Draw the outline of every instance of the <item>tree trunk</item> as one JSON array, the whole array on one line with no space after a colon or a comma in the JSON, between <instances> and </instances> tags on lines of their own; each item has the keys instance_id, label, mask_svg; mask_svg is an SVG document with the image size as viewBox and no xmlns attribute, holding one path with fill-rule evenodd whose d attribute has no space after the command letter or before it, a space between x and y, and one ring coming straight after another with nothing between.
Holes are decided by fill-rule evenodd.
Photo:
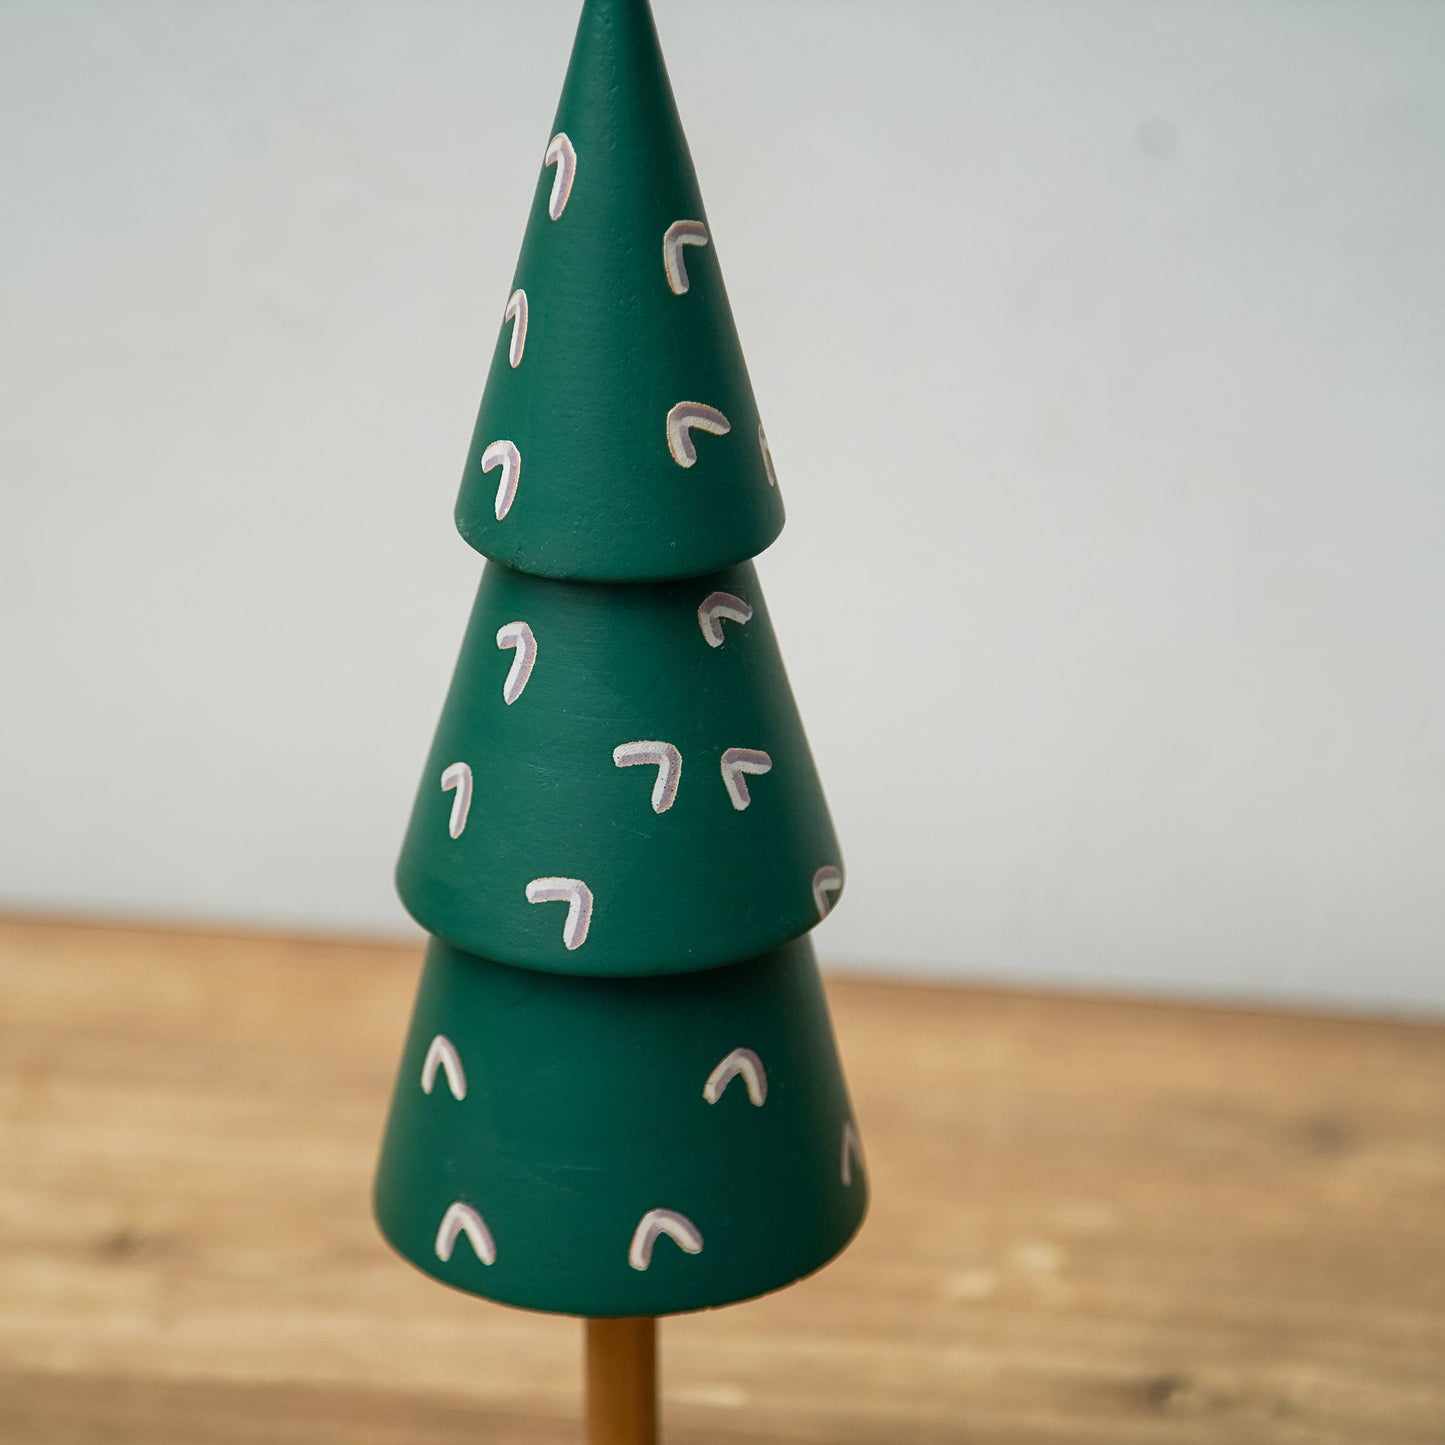
<instances>
[{"instance_id":1,"label":"tree trunk","mask_svg":"<svg viewBox=\"0 0 1445 1445\"><path fill-rule=\"evenodd\" d=\"M656 1322L652 1317L586 1319L586 1354L588 1445L657 1445Z\"/></svg>"}]
</instances>

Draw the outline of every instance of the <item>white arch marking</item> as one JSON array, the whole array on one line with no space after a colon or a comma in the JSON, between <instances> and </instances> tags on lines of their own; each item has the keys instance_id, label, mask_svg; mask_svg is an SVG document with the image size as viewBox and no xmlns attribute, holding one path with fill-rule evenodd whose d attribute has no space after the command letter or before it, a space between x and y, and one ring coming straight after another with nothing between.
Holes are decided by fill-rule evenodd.
<instances>
[{"instance_id":1,"label":"white arch marking","mask_svg":"<svg viewBox=\"0 0 1445 1445\"><path fill-rule=\"evenodd\" d=\"M703 635L709 646L715 648L723 645L725 635L720 620L727 619L744 625L753 617L753 609L747 602L733 594L717 591L708 595L698 608L698 621Z\"/></svg>"},{"instance_id":2,"label":"white arch marking","mask_svg":"<svg viewBox=\"0 0 1445 1445\"><path fill-rule=\"evenodd\" d=\"M721 756L721 774L734 809L741 811L748 807L751 800L744 774L758 776L768 773L772 767L772 760L765 751L742 748L729 748Z\"/></svg>"},{"instance_id":3,"label":"white arch marking","mask_svg":"<svg viewBox=\"0 0 1445 1445\"><path fill-rule=\"evenodd\" d=\"M527 685L537 656L537 644L530 626L523 621L513 621L502 626L497 633L497 647L502 650L515 649L514 657L503 686L503 700L509 706L518 699Z\"/></svg>"},{"instance_id":4,"label":"white arch marking","mask_svg":"<svg viewBox=\"0 0 1445 1445\"><path fill-rule=\"evenodd\" d=\"M703 1248L702 1236L694 1224L679 1212L669 1209L655 1208L643 1215L633 1234L628 1255L629 1264L636 1270L644 1271L649 1267L656 1239L665 1232L687 1254L698 1254Z\"/></svg>"},{"instance_id":5,"label":"white arch marking","mask_svg":"<svg viewBox=\"0 0 1445 1445\"><path fill-rule=\"evenodd\" d=\"M860 1141L853 1121L849 1119L844 1123L842 1133L840 1173L842 1182L846 1187L852 1184L852 1161L856 1160L860 1170L865 1166Z\"/></svg>"},{"instance_id":6,"label":"white arch marking","mask_svg":"<svg viewBox=\"0 0 1445 1445\"><path fill-rule=\"evenodd\" d=\"M439 1033L433 1038L425 1057L421 1078L422 1089L428 1095L432 1094L438 1066L445 1074L449 1090L457 1100L464 1100L467 1090L465 1073L457 1049L445 1035Z\"/></svg>"},{"instance_id":7,"label":"white arch marking","mask_svg":"<svg viewBox=\"0 0 1445 1445\"><path fill-rule=\"evenodd\" d=\"M689 289L689 281L682 248L687 245L704 246L709 245L709 237L705 224L696 220L679 220L672 223L663 234L663 261L669 287L675 295L684 295Z\"/></svg>"},{"instance_id":8,"label":"white arch marking","mask_svg":"<svg viewBox=\"0 0 1445 1445\"><path fill-rule=\"evenodd\" d=\"M449 1206L438 1229L435 1241L435 1251L440 1261L447 1262L451 1258L458 1236L464 1232L481 1263L490 1266L496 1261L496 1247L489 1229L479 1213L469 1205L458 1200Z\"/></svg>"},{"instance_id":9,"label":"white arch marking","mask_svg":"<svg viewBox=\"0 0 1445 1445\"><path fill-rule=\"evenodd\" d=\"M735 1049L719 1062L708 1077L703 1089L703 1096L709 1104L716 1104L733 1078L739 1076L743 1077L749 1099L753 1106L760 1107L765 1103L767 1092L767 1078L765 1069L757 1053L750 1049L741 1047Z\"/></svg>"},{"instance_id":10,"label":"white arch marking","mask_svg":"<svg viewBox=\"0 0 1445 1445\"><path fill-rule=\"evenodd\" d=\"M618 768L642 764L657 765L658 772L651 796L651 805L654 812L660 814L668 810L674 802L678 788L682 763L680 752L673 744L659 741L635 741L618 745L613 752L613 761Z\"/></svg>"},{"instance_id":11,"label":"white arch marking","mask_svg":"<svg viewBox=\"0 0 1445 1445\"><path fill-rule=\"evenodd\" d=\"M579 879L559 877L541 877L533 880L526 885L526 896L529 903L564 901L568 902L568 911L563 930L563 945L571 952L584 943L588 933L593 905L593 895L587 885Z\"/></svg>"},{"instance_id":12,"label":"white arch marking","mask_svg":"<svg viewBox=\"0 0 1445 1445\"><path fill-rule=\"evenodd\" d=\"M525 290L518 288L510 295L504 311L504 324L509 321L514 325L509 344L509 364L514 369L518 367L523 357L526 339L528 322L528 303Z\"/></svg>"},{"instance_id":13,"label":"white arch marking","mask_svg":"<svg viewBox=\"0 0 1445 1445\"><path fill-rule=\"evenodd\" d=\"M449 826L450 836L454 839L460 836L466 825L471 800L473 780L471 768L467 763L459 761L449 765L441 775L440 786L443 791L455 790L450 813Z\"/></svg>"},{"instance_id":14,"label":"white arch marking","mask_svg":"<svg viewBox=\"0 0 1445 1445\"><path fill-rule=\"evenodd\" d=\"M720 410L706 404L690 401L681 401L668 410L666 421L666 433L669 450L675 462L686 469L696 464L697 452L690 433L693 428L714 435L726 435L732 426Z\"/></svg>"},{"instance_id":15,"label":"white arch marking","mask_svg":"<svg viewBox=\"0 0 1445 1445\"><path fill-rule=\"evenodd\" d=\"M495 440L486 447L481 458L481 469L484 474L500 467L502 472L495 499L494 510L496 518L500 522L506 516L514 501L519 480L521 460L517 446L511 440Z\"/></svg>"},{"instance_id":16,"label":"white arch marking","mask_svg":"<svg viewBox=\"0 0 1445 1445\"><path fill-rule=\"evenodd\" d=\"M544 157L544 166L557 166L549 199L548 213L553 222L560 218L568 202L576 172L577 156L572 143L566 134L560 132L553 136L547 147Z\"/></svg>"},{"instance_id":17,"label":"white arch marking","mask_svg":"<svg viewBox=\"0 0 1445 1445\"><path fill-rule=\"evenodd\" d=\"M812 882L813 899L817 908L820 920L826 917L836 902L836 898L832 897L841 891L843 884L843 876L840 868L834 865L824 865L815 872Z\"/></svg>"},{"instance_id":18,"label":"white arch marking","mask_svg":"<svg viewBox=\"0 0 1445 1445\"><path fill-rule=\"evenodd\" d=\"M760 422L758 429L759 445L764 466L766 479L770 487L777 488L777 480L773 460L763 426Z\"/></svg>"}]
</instances>

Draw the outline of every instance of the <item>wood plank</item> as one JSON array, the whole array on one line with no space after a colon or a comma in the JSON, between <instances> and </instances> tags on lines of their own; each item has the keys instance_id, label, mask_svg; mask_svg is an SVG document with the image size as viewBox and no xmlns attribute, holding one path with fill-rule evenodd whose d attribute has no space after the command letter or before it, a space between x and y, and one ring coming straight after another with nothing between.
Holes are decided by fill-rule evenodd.
<instances>
[{"instance_id":1,"label":"wood plank","mask_svg":"<svg viewBox=\"0 0 1445 1445\"><path fill-rule=\"evenodd\" d=\"M663 1437L677 1445L767 1442L771 1445L1061 1445L1065 1442L1417 1445L1445 1439L1445 1027L836 980L829 989L868 1154L876 1204L860 1239L839 1262L794 1289L745 1306L663 1322ZM370 1173L420 958L414 947L0 921L0 1440L9 1445L331 1441L360 1445L581 1440L581 1330L575 1323L491 1306L440 1288L389 1254L368 1218Z\"/></svg>"}]
</instances>

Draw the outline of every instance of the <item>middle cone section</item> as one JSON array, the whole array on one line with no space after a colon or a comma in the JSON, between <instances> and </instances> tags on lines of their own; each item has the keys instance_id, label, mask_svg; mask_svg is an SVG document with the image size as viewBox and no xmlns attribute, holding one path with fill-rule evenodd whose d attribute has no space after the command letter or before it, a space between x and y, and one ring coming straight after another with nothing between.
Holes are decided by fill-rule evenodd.
<instances>
[{"instance_id":1,"label":"middle cone section","mask_svg":"<svg viewBox=\"0 0 1445 1445\"><path fill-rule=\"evenodd\" d=\"M491 563L486 566L398 865L397 880L403 903L424 928L462 950L504 963L551 972L619 977L695 971L757 956L809 931L835 902L842 885L842 859L752 563L677 582L620 585L552 581Z\"/></svg>"}]
</instances>

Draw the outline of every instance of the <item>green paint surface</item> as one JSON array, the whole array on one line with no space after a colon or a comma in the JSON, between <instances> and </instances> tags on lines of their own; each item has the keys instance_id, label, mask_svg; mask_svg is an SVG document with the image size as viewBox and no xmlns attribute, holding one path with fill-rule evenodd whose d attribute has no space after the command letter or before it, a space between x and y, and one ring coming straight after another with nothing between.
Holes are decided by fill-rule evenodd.
<instances>
[{"instance_id":1,"label":"green paint surface","mask_svg":"<svg viewBox=\"0 0 1445 1445\"><path fill-rule=\"evenodd\" d=\"M752 564L681 582L625 586L555 582L488 563L421 784L396 876L403 901L422 926L460 948L508 963L572 973L630 975L684 971L721 965L764 952L817 925L814 872L843 862ZM571 951L563 945L564 903L528 903L526 884L542 875L581 879L595 897L587 940ZM661 814L650 803L658 768L614 765L615 747L634 741L669 742L682 757L675 801ZM536 638L535 663L521 693L508 705L502 691L516 654L496 645L499 628L524 620ZM722 757L731 747L767 752L772 770L745 778L749 806L735 809L722 775ZM723 644L710 647L699 621L698 608L714 592L733 594L752 605L751 621L720 621ZM461 761L472 769L472 796L464 830L453 838L449 827L455 794L441 787L444 770Z\"/></svg>"},{"instance_id":2,"label":"green paint surface","mask_svg":"<svg viewBox=\"0 0 1445 1445\"><path fill-rule=\"evenodd\" d=\"M555 169L543 166L513 284L527 293L528 319L521 362L510 365L511 322L501 326L456 509L457 529L476 550L528 572L557 577L621 581L697 575L754 556L775 539L783 524L783 503L764 466L759 417L717 260L716 241L684 248L688 290L674 295L663 265L663 235L676 220L707 220L647 5L640 0L586 5L552 133L566 133L576 150L576 170L565 208L555 221L548 216ZM668 410L684 400L716 407L731 423L728 435L694 434L698 460L688 469L674 461L665 437ZM483 451L499 439L514 442L522 458L514 502L502 521L494 515L500 472L480 470Z\"/></svg>"},{"instance_id":3,"label":"green paint surface","mask_svg":"<svg viewBox=\"0 0 1445 1445\"><path fill-rule=\"evenodd\" d=\"M387 1239L408 1261L446 1284L505 1303L580 1316L658 1315L725 1304L779 1288L818 1268L843 1248L862 1220L868 1197L862 1160L850 1149L844 1182L844 1131L852 1115L810 943L803 938L763 958L689 975L619 981L569 978L508 967L433 942L428 953L385 1137L375 1191L376 1216ZM647 1269L628 1263L633 1233L645 1214L658 1207L677 1211L701 1234L702 1250L687 1254L669 1237L658 1237ZM437 1255L437 1227L456 1201L475 1209L495 1242L495 1261L485 1265L466 1236L458 1237L448 1261ZM751 1049L763 1063L767 1088L761 1108L751 1102L744 1077L734 1077L711 1104L703 1087L717 1064L740 1046ZM439 1033L454 1046L465 1075L465 1097L455 1098L444 1070L437 1070L430 1094L421 1085L426 1053Z\"/></svg>"},{"instance_id":4,"label":"green paint surface","mask_svg":"<svg viewBox=\"0 0 1445 1445\"><path fill-rule=\"evenodd\" d=\"M554 166L542 169L513 286L514 317L501 326L455 514L462 537L488 558L396 869L399 894L431 939L383 1145L373 1204L383 1235L415 1266L455 1288L516 1306L587 1316L658 1315L721 1305L779 1288L820 1267L845 1246L864 1218L868 1187L808 933L841 889L842 859L751 560L778 535L784 516L711 238L679 249L683 271L665 264L664 233L685 220L699 240L707 221L645 0L587 0L553 133L567 135L577 162L562 206ZM713 409L694 430L668 433L668 413L683 402ZM639 1256L637 1230L657 1210L670 1226ZM729 1057L743 1060L743 1073L706 1093ZM727 595L717 616L698 615L715 593Z\"/></svg>"}]
</instances>

